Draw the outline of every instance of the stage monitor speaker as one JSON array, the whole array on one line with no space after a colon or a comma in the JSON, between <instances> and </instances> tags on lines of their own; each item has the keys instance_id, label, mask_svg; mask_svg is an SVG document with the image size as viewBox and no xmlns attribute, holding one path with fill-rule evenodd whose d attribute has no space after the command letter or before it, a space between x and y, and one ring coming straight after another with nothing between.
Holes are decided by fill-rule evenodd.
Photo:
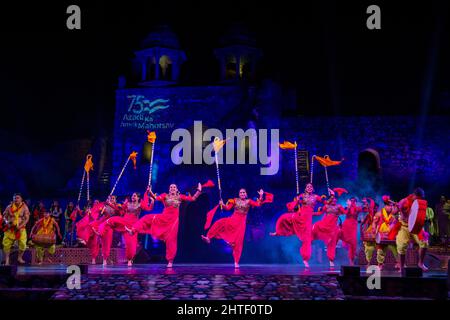
<instances>
[{"instance_id":1,"label":"stage monitor speaker","mask_svg":"<svg viewBox=\"0 0 450 320\"><path fill-rule=\"evenodd\" d=\"M341 276L348 277L359 277L360 275L360 267L354 266L341 266Z\"/></svg>"},{"instance_id":2,"label":"stage monitor speaker","mask_svg":"<svg viewBox=\"0 0 450 320\"><path fill-rule=\"evenodd\" d=\"M402 270L402 276L405 277L421 277L423 276L423 272L421 268L417 267L407 267Z\"/></svg>"},{"instance_id":3,"label":"stage monitor speaker","mask_svg":"<svg viewBox=\"0 0 450 320\"><path fill-rule=\"evenodd\" d=\"M450 291L450 267L448 264L447 269L447 282L448 288Z\"/></svg>"},{"instance_id":4,"label":"stage monitor speaker","mask_svg":"<svg viewBox=\"0 0 450 320\"><path fill-rule=\"evenodd\" d=\"M11 265L7 266L0 266L0 275L3 276L10 276L14 277L16 275L17 271L17 266L15 265Z\"/></svg>"}]
</instances>

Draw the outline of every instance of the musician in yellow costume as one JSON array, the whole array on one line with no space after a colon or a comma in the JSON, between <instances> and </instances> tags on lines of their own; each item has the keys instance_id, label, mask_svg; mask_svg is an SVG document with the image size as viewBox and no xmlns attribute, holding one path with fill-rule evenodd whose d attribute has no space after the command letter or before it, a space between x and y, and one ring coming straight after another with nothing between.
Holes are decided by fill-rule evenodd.
<instances>
[{"instance_id":1,"label":"musician in yellow costume","mask_svg":"<svg viewBox=\"0 0 450 320\"><path fill-rule=\"evenodd\" d=\"M414 193L401 200L398 205L400 212L400 220L401 226L396 237L396 241L397 251L400 258L400 269L402 270L406 265L406 252L410 241L412 240L419 245L419 260L418 265L422 270L427 271L428 269L424 264L424 260L427 247L428 249L428 241L424 232L423 228L419 234L413 234L409 232L408 226L408 222L409 216L413 202L417 199L424 199L424 191L420 188L415 188Z\"/></svg>"},{"instance_id":2,"label":"musician in yellow costume","mask_svg":"<svg viewBox=\"0 0 450 320\"><path fill-rule=\"evenodd\" d=\"M27 206L24 202L21 194L17 193L13 195L13 201L5 210L3 214L3 218L5 222L5 225L3 241L3 250L5 254L5 265L10 265L10 254L11 248L17 240L19 250L18 255L18 262L22 264L26 262L23 259L23 255L27 247L27 237L26 226L29 220L30 216L29 208Z\"/></svg>"},{"instance_id":3,"label":"musician in yellow costume","mask_svg":"<svg viewBox=\"0 0 450 320\"><path fill-rule=\"evenodd\" d=\"M397 262L398 258L397 249L395 243L396 235L400 226L395 216L398 211L398 209L392 201L391 201L389 196L386 195L382 197L384 203L384 207L380 211L376 213L376 220L378 223L377 228L377 232L381 235L382 243L377 243L377 263L381 270L383 267L386 255L388 249L392 252ZM399 264L397 263L395 268L399 268ZM388 243L392 240L392 244Z\"/></svg>"},{"instance_id":4,"label":"musician in yellow costume","mask_svg":"<svg viewBox=\"0 0 450 320\"><path fill-rule=\"evenodd\" d=\"M45 252L47 248L48 253L52 255L55 254L56 248L56 233L61 240L62 238L59 226L55 219L50 216L50 212L45 212L44 217L38 220L31 231L31 238L33 239L32 243L34 244L36 251L37 264L42 264ZM51 242L41 243L37 241L38 237L46 239L51 239Z\"/></svg>"}]
</instances>

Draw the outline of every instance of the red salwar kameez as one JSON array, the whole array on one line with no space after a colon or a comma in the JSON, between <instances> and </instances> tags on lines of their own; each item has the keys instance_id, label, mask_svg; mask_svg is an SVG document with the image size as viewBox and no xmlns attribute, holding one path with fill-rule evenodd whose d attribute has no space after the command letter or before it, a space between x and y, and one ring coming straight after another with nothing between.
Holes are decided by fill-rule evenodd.
<instances>
[{"instance_id":1,"label":"red salwar kameez","mask_svg":"<svg viewBox=\"0 0 450 320\"><path fill-rule=\"evenodd\" d=\"M276 223L275 236L289 236L296 235L302 242L300 250L300 253L306 266L308 266L308 262L311 256L312 228L312 217L314 212L314 208L318 202L322 202L325 197L310 193L303 193L294 201L288 204L288 207L294 208L297 204L302 206L295 212L282 214L278 219Z\"/></svg>"},{"instance_id":2,"label":"red salwar kameez","mask_svg":"<svg viewBox=\"0 0 450 320\"><path fill-rule=\"evenodd\" d=\"M262 198L255 201L248 199L243 200L239 198L235 198L228 201L223 207L224 210L230 210L234 208L233 214L229 217L219 219L212 225L207 234L208 239L216 238L217 239L222 239L228 243L232 248L233 256L235 264L238 265L242 253L246 226L246 221L248 212L251 207L259 207L262 203Z\"/></svg>"},{"instance_id":3,"label":"red salwar kameez","mask_svg":"<svg viewBox=\"0 0 450 320\"><path fill-rule=\"evenodd\" d=\"M124 227L132 228L133 224L137 222L140 214L142 210L149 211L153 210L153 202L149 202L148 192L144 192L143 200L139 202L126 202L122 205L121 216L114 216L108 219L99 226L99 231L102 241L102 250L104 265L109 257L113 238L113 232L116 231L122 233L125 244L126 258L130 264L136 254L137 244L137 234L129 234Z\"/></svg>"},{"instance_id":4,"label":"red salwar kameez","mask_svg":"<svg viewBox=\"0 0 450 320\"><path fill-rule=\"evenodd\" d=\"M134 222L131 229L134 235L137 233L149 234L154 238L164 241L166 244L166 260L172 264L177 252L177 243L179 224L179 208L182 202L185 201L191 202L196 200L201 193L199 190L194 195L194 196L178 194L173 195L164 193L156 197L155 199L162 202L164 206L162 213L158 214L147 214L137 221Z\"/></svg>"},{"instance_id":5,"label":"red salwar kameez","mask_svg":"<svg viewBox=\"0 0 450 320\"><path fill-rule=\"evenodd\" d=\"M340 205L336 204L327 204L322 208L322 212L326 214L325 215L322 220L315 223L312 228L312 236L313 240L321 240L326 244L327 248L327 256L330 262L334 262L336 250L336 245L339 239L340 229L338 225L338 221L339 215L346 213L345 209Z\"/></svg>"}]
</instances>

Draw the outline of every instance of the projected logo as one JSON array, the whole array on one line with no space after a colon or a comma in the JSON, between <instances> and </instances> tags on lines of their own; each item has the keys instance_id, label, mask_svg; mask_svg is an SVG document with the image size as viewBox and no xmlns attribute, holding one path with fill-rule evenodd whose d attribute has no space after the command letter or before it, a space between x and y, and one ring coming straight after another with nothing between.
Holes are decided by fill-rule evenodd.
<instances>
[{"instance_id":1,"label":"projected logo","mask_svg":"<svg viewBox=\"0 0 450 320\"><path fill-rule=\"evenodd\" d=\"M151 101L147 99L142 95L131 95L127 97L132 100L131 101L127 112L131 112L135 114L151 114L157 111L169 108L169 99L156 99Z\"/></svg>"},{"instance_id":2,"label":"projected logo","mask_svg":"<svg viewBox=\"0 0 450 320\"><path fill-rule=\"evenodd\" d=\"M159 112L167 109L170 107L170 100L161 98L149 99L143 95L128 95L127 97L130 101L127 109L127 113L123 115L120 127L123 128L131 128L151 130L154 129L172 129L175 125L173 122L165 121L164 116L168 114L167 112Z\"/></svg>"}]
</instances>

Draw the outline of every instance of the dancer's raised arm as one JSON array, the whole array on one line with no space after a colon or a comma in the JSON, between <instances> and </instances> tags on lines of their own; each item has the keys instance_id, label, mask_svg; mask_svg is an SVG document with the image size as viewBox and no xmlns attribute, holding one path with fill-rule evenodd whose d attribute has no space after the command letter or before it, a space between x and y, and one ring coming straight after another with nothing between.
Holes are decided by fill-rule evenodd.
<instances>
[{"instance_id":1,"label":"dancer's raised arm","mask_svg":"<svg viewBox=\"0 0 450 320\"><path fill-rule=\"evenodd\" d=\"M187 201L191 202L196 200L200 195L202 190L202 186L201 183L198 183L198 185L196 193L192 196L180 195L180 199L183 201Z\"/></svg>"}]
</instances>

